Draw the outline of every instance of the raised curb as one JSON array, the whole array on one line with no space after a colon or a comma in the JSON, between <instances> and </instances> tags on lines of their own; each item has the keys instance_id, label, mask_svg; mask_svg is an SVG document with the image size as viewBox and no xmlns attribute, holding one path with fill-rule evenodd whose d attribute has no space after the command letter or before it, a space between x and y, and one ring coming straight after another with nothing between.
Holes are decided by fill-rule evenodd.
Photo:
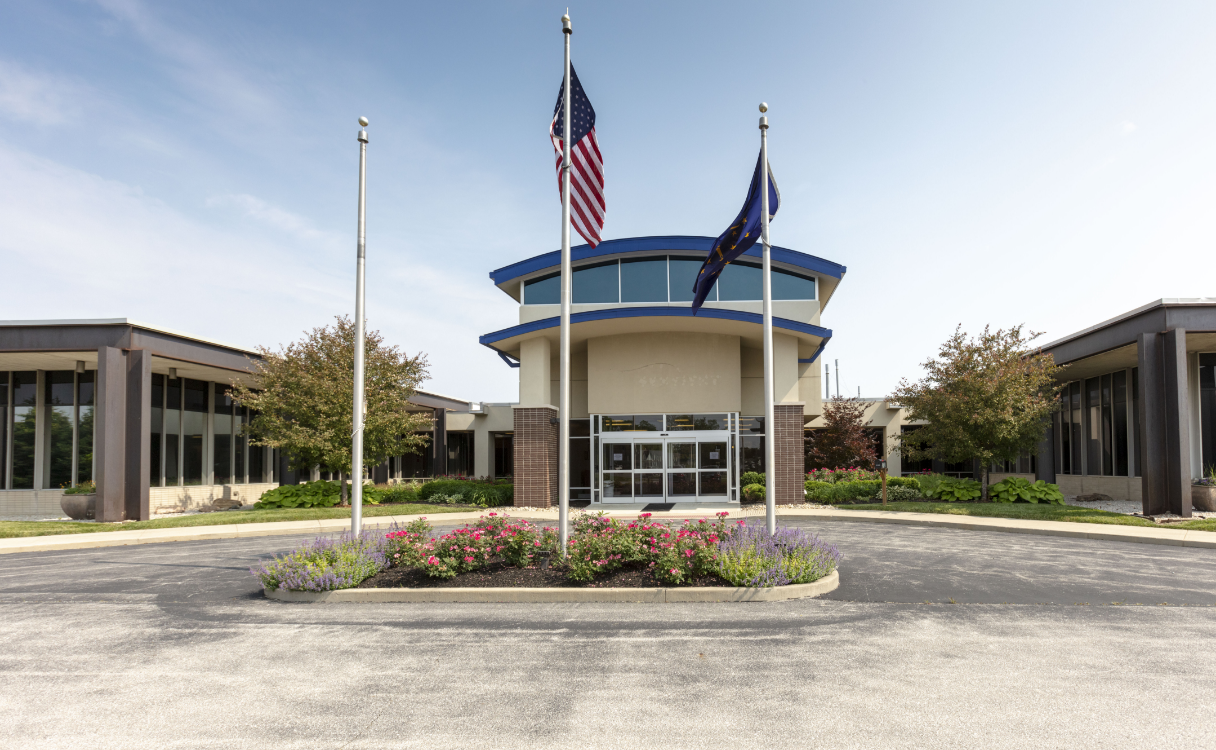
<instances>
[{"instance_id":1,"label":"raised curb","mask_svg":"<svg viewBox=\"0 0 1216 750\"><path fill-rule=\"evenodd\" d=\"M321 592L306 592L283 590L263 591L267 599L297 603L632 603L751 602L770 602L815 597L831 592L839 586L839 571L834 571L822 579L810 583L768 588L695 587L683 588L496 588L447 588L423 589L391 588L345 589Z\"/></svg>"},{"instance_id":2,"label":"raised curb","mask_svg":"<svg viewBox=\"0 0 1216 750\"><path fill-rule=\"evenodd\" d=\"M28 552L81 549L182 541L284 535L339 533L350 529L350 519L333 519L220 525L54 535L35 537L0 538L0 554ZM373 517L364 519L364 527L383 527L398 524L403 525L422 517L436 521L441 518L458 522L474 520L484 515L486 511ZM546 518L553 514L533 512L510 513L513 517L526 518L537 517Z\"/></svg>"},{"instance_id":3,"label":"raised curb","mask_svg":"<svg viewBox=\"0 0 1216 750\"><path fill-rule=\"evenodd\" d=\"M1216 549L1216 532L1085 523L963 516L894 511L846 510L830 508L784 508L777 506L778 517L896 524L1089 539L1109 541ZM0 539L0 554L96 548L140 544L281 535L339 533L349 528L349 519L335 519L222 525L56 535ZM509 508L485 511L374 517L364 519L365 527L381 527L408 523L425 515L438 524L474 520L489 512L505 512L516 518L556 521L556 511L517 511ZM707 517L715 510L706 508L689 511L655 512L655 520ZM639 511L632 509L627 511L608 511L609 516L635 518ZM729 509L732 518L761 517L743 512L736 506Z\"/></svg>"},{"instance_id":4,"label":"raised curb","mask_svg":"<svg viewBox=\"0 0 1216 750\"><path fill-rule=\"evenodd\" d=\"M1111 541L1216 549L1216 533L1203 531L1069 522L961 516L893 511L874 511L819 509L809 509L781 515L859 522L882 523L1013 533L1017 533Z\"/></svg>"}]
</instances>

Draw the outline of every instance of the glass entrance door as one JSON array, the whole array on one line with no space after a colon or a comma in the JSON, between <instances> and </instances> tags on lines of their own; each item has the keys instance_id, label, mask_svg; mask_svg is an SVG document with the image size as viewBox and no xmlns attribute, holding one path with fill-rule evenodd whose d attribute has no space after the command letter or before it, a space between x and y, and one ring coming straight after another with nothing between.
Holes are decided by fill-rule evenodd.
<instances>
[{"instance_id":1,"label":"glass entrance door","mask_svg":"<svg viewBox=\"0 0 1216 750\"><path fill-rule=\"evenodd\" d=\"M602 461L601 497L604 503L696 502L729 502L729 476L732 468L729 435L719 431L702 432L684 432L677 436L613 436L602 441Z\"/></svg>"}]
</instances>

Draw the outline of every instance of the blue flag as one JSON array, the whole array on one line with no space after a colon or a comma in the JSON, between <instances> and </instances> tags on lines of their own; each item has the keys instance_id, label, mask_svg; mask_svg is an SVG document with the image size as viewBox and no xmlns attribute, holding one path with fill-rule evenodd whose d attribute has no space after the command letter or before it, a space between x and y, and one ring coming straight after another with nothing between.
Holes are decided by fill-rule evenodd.
<instances>
[{"instance_id":1,"label":"blue flag","mask_svg":"<svg viewBox=\"0 0 1216 750\"><path fill-rule=\"evenodd\" d=\"M712 289L718 277L727 265L750 249L761 236L761 222L762 196L760 191L761 171L761 162L759 157L744 206L730 227L717 238L694 283L692 309L695 315ZM780 196L770 167L768 171L770 221L776 216L780 201Z\"/></svg>"}]
</instances>

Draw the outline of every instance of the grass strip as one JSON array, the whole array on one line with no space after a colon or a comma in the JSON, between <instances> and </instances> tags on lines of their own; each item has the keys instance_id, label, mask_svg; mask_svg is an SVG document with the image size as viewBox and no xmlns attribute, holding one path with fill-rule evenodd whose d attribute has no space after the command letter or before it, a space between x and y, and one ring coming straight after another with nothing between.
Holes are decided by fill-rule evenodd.
<instances>
[{"instance_id":1,"label":"grass strip","mask_svg":"<svg viewBox=\"0 0 1216 750\"><path fill-rule=\"evenodd\" d=\"M833 506L847 510L879 510L968 516L1118 525L1210 531L1216 531L1216 519L1200 519L1168 524L1158 524L1149 520L1124 514L1090 508L1065 505L985 503L957 503L895 502L884 505L879 504L854 504Z\"/></svg>"},{"instance_id":2,"label":"grass strip","mask_svg":"<svg viewBox=\"0 0 1216 750\"><path fill-rule=\"evenodd\" d=\"M60 521L0 521L0 538L30 537L52 535L220 525L350 518L350 508L331 507L327 508L284 508L278 509L221 511L142 521L111 523ZM399 515L433 514L477 511L481 508L446 505L413 504L387 504L376 506L364 506L363 513L364 518Z\"/></svg>"}]
</instances>

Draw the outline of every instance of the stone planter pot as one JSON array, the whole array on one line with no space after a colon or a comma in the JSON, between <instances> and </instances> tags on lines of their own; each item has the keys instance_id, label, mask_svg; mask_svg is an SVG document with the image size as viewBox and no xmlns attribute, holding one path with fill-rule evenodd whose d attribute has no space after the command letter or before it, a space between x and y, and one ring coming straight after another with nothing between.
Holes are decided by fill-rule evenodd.
<instances>
[{"instance_id":1,"label":"stone planter pot","mask_svg":"<svg viewBox=\"0 0 1216 750\"><path fill-rule=\"evenodd\" d=\"M61 508L65 514L74 520L95 520L96 500L96 494L76 494L70 495L64 494L60 502Z\"/></svg>"},{"instance_id":2,"label":"stone planter pot","mask_svg":"<svg viewBox=\"0 0 1216 750\"><path fill-rule=\"evenodd\" d=\"M1211 486L1193 485L1191 494L1192 508L1199 511L1212 512L1216 511L1216 486Z\"/></svg>"}]
</instances>

